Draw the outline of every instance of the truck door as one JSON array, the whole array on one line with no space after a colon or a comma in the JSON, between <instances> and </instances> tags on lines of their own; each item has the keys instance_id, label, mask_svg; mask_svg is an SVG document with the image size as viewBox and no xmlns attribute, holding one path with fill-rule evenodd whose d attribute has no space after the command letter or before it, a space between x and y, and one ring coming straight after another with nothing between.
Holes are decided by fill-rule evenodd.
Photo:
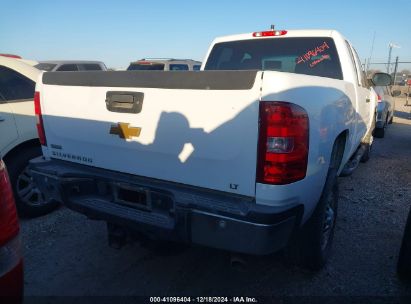
<instances>
[{"instance_id":1,"label":"truck door","mask_svg":"<svg viewBox=\"0 0 411 304\"><path fill-rule=\"evenodd\" d=\"M17 72L4 66L0 66L0 152L4 153L8 146L18 139L23 134L19 134L19 132L26 131L30 133L36 134L33 100L34 90L35 83L31 80ZM20 130L16 127L19 126Z\"/></svg>"},{"instance_id":2,"label":"truck door","mask_svg":"<svg viewBox=\"0 0 411 304\"><path fill-rule=\"evenodd\" d=\"M16 127L14 118L11 109L10 105L3 100L0 92L0 154L3 154L6 147L10 145L14 141L18 138L17 128Z\"/></svg>"},{"instance_id":3,"label":"truck door","mask_svg":"<svg viewBox=\"0 0 411 304\"><path fill-rule=\"evenodd\" d=\"M356 136L356 143L360 143L361 140L365 135L368 129L371 127L374 111L372 111L372 104L375 104L374 96L371 96L371 91L367 87L367 83L365 73L362 69L360 61L356 52L347 41L347 46L351 54L354 65L356 71L357 79L356 87L357 103L356 123L357 127Z\"/></svg>"}]
</instances>

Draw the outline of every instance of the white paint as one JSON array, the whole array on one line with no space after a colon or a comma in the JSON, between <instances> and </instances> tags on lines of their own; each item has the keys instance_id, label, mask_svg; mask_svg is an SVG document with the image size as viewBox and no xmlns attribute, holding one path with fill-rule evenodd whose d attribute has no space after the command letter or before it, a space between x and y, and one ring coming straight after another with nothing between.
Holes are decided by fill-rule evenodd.
<instances>
[{"instance_id":1,"label":"white paint","mask_svg":"<svg viewBox=\"0 0 411 304\"><path fill-rule=\"evenodd\" d=\"M182 163L185 163L188 158L192 153L194 150L194 148L192 144L190 143L186 143L183 148L183 149L179 155L178 156L178 157Z\"/></svg>"},{"instance_id":2,"label":"white paint","mask_svg":"<svg viewBox=\"0 0 411 304\"><path fill-rule=\"evenodd\" d=\"M35 123L34 110L34 104L32 99L24 100L25 101L20 100L16 102L0 103L0 156L4 156L14 148L23 143L37 138L37 131ZM22 60L0 56L0 66L3 66L16 72L35 82L41 73L40 71Z\"/></svg>"}]
</instances>

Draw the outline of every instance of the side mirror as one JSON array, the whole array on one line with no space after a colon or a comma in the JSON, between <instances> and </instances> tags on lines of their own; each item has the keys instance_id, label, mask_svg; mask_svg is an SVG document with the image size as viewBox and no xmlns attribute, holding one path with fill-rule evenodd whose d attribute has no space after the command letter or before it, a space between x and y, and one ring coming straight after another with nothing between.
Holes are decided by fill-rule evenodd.
<instances>
[{"instance_id":1,"label":"side mirror","mask_svg":"<svg viewBox=\"0 0 411 304\"><path fill-rule=\"evenodd\" d=\"M396 90L392 91L392 95L391 93L392 97L396 97L401 95L401 91L399 90Z\"/></svg>"},{"instance_id":2,"label":"side mirror","mask_svg":"<svg viewBox=\"0 0 411 304\"><path fill-rule=\"evenodd\" d=\"M374 74L371 80L374 85L377 86L387 86L391 85L391 77L389 74L385 73L380 73L380 72Z\"/></svg>"}]
</instances>

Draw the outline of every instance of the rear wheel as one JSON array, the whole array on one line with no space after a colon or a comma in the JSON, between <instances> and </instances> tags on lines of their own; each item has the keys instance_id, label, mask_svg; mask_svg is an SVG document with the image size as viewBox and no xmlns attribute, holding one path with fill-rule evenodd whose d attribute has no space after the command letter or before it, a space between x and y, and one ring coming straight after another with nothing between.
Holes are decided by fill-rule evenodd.
<instances>
[{"instance_id":1,"label":"rear wheel","mask_svg":"<svg viewBox=\"0 0 411 304\"><path fill-rule=\"evenodd\" d=\"M8 170L15 198L17 209L20 215L28 217L37 217L48 213L55 209L59 205L57 201L46 199L32 179L31 173L28 169L28 164L30 160L41 155L41 151L40 147L29 147L21 151L17 154L7 159L6 163Z\"/></svg>"},{"instance_id":2,"label":"rear wheel","mask_svg":"<svg viewBox=\"0 0 411 304\"><path fill-rule=\"evenodd\" d=\"M330 254L331 245L333 240L335 224L337 215L338 203L338 186L336 172L335 170L330 170L328 174L326 183L322 194L314 213L305 226L302 236L302 253L301 262L304 267L314 270L319 270L324 266Z\"/></svg>"},{"instance_id":3,"label":"rear wheel","mask_svg":"<svg viewBox=\"0 0 411 304\"><path fill-rule=\"evenodd\" d=\"M362 143L361 143L365 149L365 151L360 160L363 163L367 162L370 158L371 151L372 147L373 139L373 134L378 131L377 130L375 127L376 122L375 119L375 114L371 125L370 130L367 134Z\"/></svg>"},{"instance_id":4,"label":"rear wheel","mask_svg":"<svg viewBox=\"0 0 411 304\"><path fill-rule=\"evenodd\" d=\"M377 138L383 138L385 134L385 128L376 128L374 131L374 136Z\"/></svg>"},{"instance_id":5,"label":"rear wheel","mask_svg":"<svg viewBox=\"0 0 411 304\"><path fill-rule=\"evenodd\" d=\"M336 169L330 168L327 177L322 194L315 210L311 217L307 222L294 237L286 250L287 259L295 262L302 267L315 271L320 270L325 264L330 254L334 233L338 207L338 187Z\"/></svg>"},{"instance_id":6,"label":"rear wheel","mask_svg":"<svg viewBox=\"0 0 411 304\"><path fill-rule=\"evenodd\" d=\"M363 163L367 162L370 158L371 151L372 145L368 143L367 144L363 144L365 148L365 151L360 160Z\"/></svg>"}]
</instances>

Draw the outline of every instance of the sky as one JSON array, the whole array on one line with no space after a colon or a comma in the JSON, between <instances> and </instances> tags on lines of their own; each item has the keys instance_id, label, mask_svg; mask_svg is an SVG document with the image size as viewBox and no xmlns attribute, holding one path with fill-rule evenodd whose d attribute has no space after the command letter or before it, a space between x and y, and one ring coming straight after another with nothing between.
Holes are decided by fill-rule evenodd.
<instances>
[{"instance_id":1,"label":"sky","mask_svg":"<svg viewBox=\"0 0 411 304\"><path fill-rule=\"evenodd\" d=\"M104 61L108 67L125 68L132 61L149 57L204 59L209 45L215 37L269 29L271 24L275 24L276 29L334 29L339 31L353 44L362 60L371 57L374 62L387 62L390 41L401 47L392 49L393 59L397 56L403 61L411 61L411 29L409 23L411 16L411 0L380 1L356 0L327 1L317 0L286 0L280 1L240 0L232 1L198 0L186 1L134 0L98 1L90 0L48 1L0 0L1 15L0 22L0 53L11 53L20 55L24 58L38 60L75 59ZM375 36L374 47L371 55L374 32Z\"/></svg>"}]
</instances>

